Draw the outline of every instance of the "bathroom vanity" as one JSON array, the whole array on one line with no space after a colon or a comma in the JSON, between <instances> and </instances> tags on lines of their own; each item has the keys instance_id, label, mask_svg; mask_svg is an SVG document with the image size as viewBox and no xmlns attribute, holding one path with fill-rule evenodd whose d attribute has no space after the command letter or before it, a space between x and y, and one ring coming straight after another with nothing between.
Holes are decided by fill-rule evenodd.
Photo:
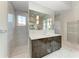
<instances>
[{"instance_id":1,"label":"bathroom vanity","mask_svg":"<svg viewBox=\"0 0 79 59\"><path fill-rule=\"evenodd\" d=\"M34 36L33 34L31 38L32 48L32 58L40 58L50 53L60 49L61 47L61 35L57 34L52 34L54 35L42 35L39 37L38 35L34 37Z\"/></svg>"},{"instance_id":2,"label":"bathroom vanity","mask_svg":"<svg viewBox=\"0 0 79 59\"><path fill-rule=\"evenodd\" d=\"M59 34L55 34L56 32L55 26L53 25L55 25L54 22L54 16L52 15L50 15L46 13L42 13L38 11L33 10L29 10L29 35L31 40L31 44L32 50L31 48L32 53L31 51L32 57L33 58L40 58L44 56L57 50L61 48L61 35Z\"/></svg>"}]
</instances>

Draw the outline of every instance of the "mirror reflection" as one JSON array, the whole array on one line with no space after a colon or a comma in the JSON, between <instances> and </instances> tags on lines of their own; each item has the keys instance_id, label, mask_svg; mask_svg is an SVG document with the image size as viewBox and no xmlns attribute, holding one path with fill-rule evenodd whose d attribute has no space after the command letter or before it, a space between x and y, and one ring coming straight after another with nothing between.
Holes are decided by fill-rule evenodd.
<instances>
[{"instance_id":1,"label":"mirror reflection","mask_svg":"<svg viewBox=\"0 0 79 59\"><path fill-rule=\"evenodd\" d=\"M53 28L53 19L50 15L39 12L33 10L29 10L29 26L30 30L52 30Z\"/></svg>"}]
</instances>

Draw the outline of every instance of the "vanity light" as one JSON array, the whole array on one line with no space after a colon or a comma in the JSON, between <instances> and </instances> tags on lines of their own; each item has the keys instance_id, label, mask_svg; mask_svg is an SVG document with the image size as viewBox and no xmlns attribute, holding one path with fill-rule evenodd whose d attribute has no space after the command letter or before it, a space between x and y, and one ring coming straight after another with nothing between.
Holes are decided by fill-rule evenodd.
<instances>
[{"instance_id":1,"label":"vanity light","mask_svg":"<svg viewBox=\"0 0 79 59\"><path fill-rule=\"evenodd\" d=\"M39 16L37 14L36 19L36 24L39 24Z\"/></svg>"},{"instance_id":2,"label":"vanity light","mask_svg":"<svg viewBox=\"0 0 79 59\"><path fill-rule=\"evenodd\" d=\"M39 16L37 14L36 19L39 19Z\"/></svg>"}]
</instances>

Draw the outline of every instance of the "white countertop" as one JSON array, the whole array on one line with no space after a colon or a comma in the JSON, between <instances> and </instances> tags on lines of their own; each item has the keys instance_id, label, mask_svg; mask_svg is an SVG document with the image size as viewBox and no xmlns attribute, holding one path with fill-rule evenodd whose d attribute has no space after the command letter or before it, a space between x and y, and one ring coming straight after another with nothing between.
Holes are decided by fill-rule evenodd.
<instances>
[{"instance_id":1,"label":"white countertop","mask_svg":"<svg viewBox=\"0 0 79 59\"><path fill-rule=\"evenodd\" d=\"M34 31L30 31L30 35L29 33L31 40L34 40L44 38L57 36L60 36L60 34L56 34L52 31L51 31L47 33L46 33L43 31L38 30L36 31L32 30Z\"/></svg>"}]
</instances>

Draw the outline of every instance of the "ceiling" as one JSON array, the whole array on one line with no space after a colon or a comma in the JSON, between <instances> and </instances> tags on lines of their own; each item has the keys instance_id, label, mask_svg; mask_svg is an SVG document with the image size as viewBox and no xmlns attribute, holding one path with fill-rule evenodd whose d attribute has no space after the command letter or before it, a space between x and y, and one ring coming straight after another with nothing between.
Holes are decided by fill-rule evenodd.
<instances>
[{"instance_id":1,"label":"ceiling","mask_svg":"<svg viewBox=\"0 0 79 59\"><path fill-rule=\"evenodd\" d=\"M54 11L58 11L67 10L70 8L71 8L71 1L41 1L43 2L39 1L34 1L34 3L36 3L42 6L50 9Z\"/></svg>"},{"instance_id":2,"label":"ceiling","mask_svg":"<svg viewBox=\"0 0 79 59\"><path fill-rule=\"evenodd\" d=\"M63 1L65 2L61 1L32 1L32 3L34 3L35 5L35 3L40 5L53 11L58 13L60 11L67 10L71 8L71 1ZM13 1L11 2L16 10L27 11L28 11L28 2L26 1Z\"/></svg>"},{"instance_id":3,"label":"ceiling","mask_svg":"<svg viewBox=\"0 0 79 59\"><path fill-rule=\"evenodd\" d=\"M26 1L11 1L11 2L13 5L16 11L17 10L24 11L28 11L28 2Z\"/></svg>"}]
</instances>

